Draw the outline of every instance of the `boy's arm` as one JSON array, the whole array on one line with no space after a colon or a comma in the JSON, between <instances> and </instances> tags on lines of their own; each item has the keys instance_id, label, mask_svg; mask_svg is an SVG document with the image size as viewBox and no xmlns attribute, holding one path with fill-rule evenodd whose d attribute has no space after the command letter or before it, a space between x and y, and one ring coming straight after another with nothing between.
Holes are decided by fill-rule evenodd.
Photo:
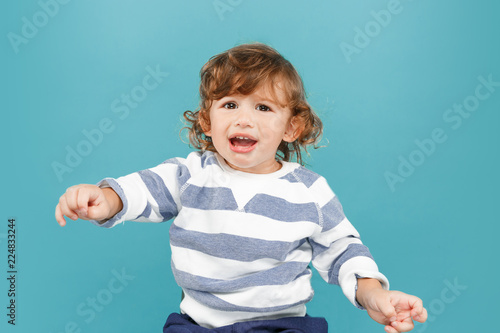
<instances>
[{"instance_id":1,"label":"boy's arm","mask_svg":"<svg viewBox=\"0 0 500 333\"><path fill-rule=\"evenodd\" d=\"M317 204L320 208L322 219L321 229L314 235L310 237L310 242L313 252L313 258L312 263L326 282L340 286L344 294L352 304L359 308L364 309L362 305L356 300L357 277L378 279L384 289L389 290L389 281L379 270L368 248L362 243L358 232L346 217L341 204L323 177L319 177L310 188L316 196Z\"/></svg>"},{"instance_id":2,"label":"boy's arm","mask_svg":"<svg viewBox=\"0 0 500 333\"><path fill-rule=\"evenodd\" d=\"M358 287L356 293L356 299L367 311L370 317L378 323L385 325L386 332L391 333L406 332L412 330L414 326L412 318L419 322L425 322L427 318L427 311L423 306L421 301L418 297L397 291L391 291L383 289L379 281L375 279L367 278L358 278Z\"/></svg>"},{"instance_id":3,"label":"boy's arm","mask_svg":"<svg viewBox=\"0 0 500 333\"><path fill-rule=\"evenodd\" d=\"M180 208L180 188L191 178L188 164L199 169L201 165L201 156L193 153L186 159L174 158L166 161L155 167L143 170L117 178L106 178L94 185L84 185L91 186L96 192L94 198L95 202L86 209L78 206L75 198L66 201L65 197L71 192L75 192L75 187L71 187L61 198L56 210L56 219L61 226L65 225L64 215L74 220L81 218L101 227L110 228L125 221L150 222L161 222L169 220L177 215Z\"/></svg>"},{"instance_id":4,"label":"boy's arm","mask_svg":"<svg viewBox=\"0 0 500 333\"><path fill-rule=\"evenodd\" d=\"M345 216L341 205L337 198L324 179L320 177L310 188L319 193L317 203L321 210L323 221L321 232L313 236L309 240L313 250L313 264L326 282L340 285L345 295L354 305L366 309L371 318L380 323L386 325L385 329L389 333L406 332L413 328L412 318L423 323L427 317L427 313L419 298L396 291L390 291L388 279L380 272L367 247L363 245L356 230Z\"/></svg>"},{"instance_id":5,"label":"boy's arm","mask_svg":"<svg viewBox=\"0 0 500 333\"><path fill-rule=\"evenodd\" d=\"M111 228L125 221L144 222L151 222L155 223L167 221L175 217L181 208L181 188L191 178L190 167L196 170L196 165L200 169L201 161L201 157L197 154L191 153L187 159L177 158L170 159L152 168L138 171L128 175L117 178L106 178L97 183L97 186L104 189L109 188L113 190L121 200L122 205L113 210L116 214L105 220L92 219L89 223L106 228Z\"/></svg>"}]
</instances>

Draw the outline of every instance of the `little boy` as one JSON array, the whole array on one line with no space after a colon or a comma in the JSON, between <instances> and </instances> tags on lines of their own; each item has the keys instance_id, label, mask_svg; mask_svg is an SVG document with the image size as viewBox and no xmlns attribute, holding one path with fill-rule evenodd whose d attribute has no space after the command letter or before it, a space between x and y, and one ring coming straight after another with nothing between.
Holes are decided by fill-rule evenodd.
<instances>
[{"instance_id":1,"label":"little boy","mask_svg":"<svg viewBox=\"0 0 500 333\"><path fill-rule=\"evenodd\" d=\"M325 319L307 316L305 304L312 299L310 262L328 283L340 285L347 298L356 306L367 311L374 320L384 325L387 332L406 332L413 328L413 319L423 323L428 315L419 298L396 291L389 291L389 281L379 271L367 247L362 244L356 231L344 215L341 205L324 178L302 166L301 150L316 144L322 132L322 123L306 101L302 80L292 65L271 47L256 43L237 46L211 58L201 69L200 107L196 112L186 111L184 116L188 123L190 143L199 150L183 158L170 159L155 167L115 179L107 178L95 185L82 184L71 187L60 198L54 215L61 226L65 225L64 215L74 220L78 218L89 220L96 225L109 228L126 220L144 222L162 222L175 218L170 228L171 263L174 276L184 295L180 307L181 313L170 315L163 329L164 333L187 332L302 332L327 333L327 325ZM294 157L298 163L290 162Z\"/></svg>"}]
</instances>

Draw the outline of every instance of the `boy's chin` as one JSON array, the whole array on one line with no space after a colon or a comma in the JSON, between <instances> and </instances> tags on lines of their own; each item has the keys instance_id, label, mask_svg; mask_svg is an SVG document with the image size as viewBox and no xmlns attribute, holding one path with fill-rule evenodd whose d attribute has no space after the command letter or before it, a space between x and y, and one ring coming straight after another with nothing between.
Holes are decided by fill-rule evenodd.
<instances>
[{"instance_id":1,"label":"boy's chin","mask_svg":"<svg viewBox=\"0 0 500 333\"><path fill-rule=\"evenodd\" d=\"M250 173L259 174L265 174L275 172L281 168L281 164L275 160L270 161L266 163L267 162L261 163L256 163L253 161L240 161L232 160L225 159L227 165L233 169L239 171Z\"/></svg>"},{"instance_id":2,"label":"boy's chin","mask_svg":"<svg viewBox=\"0 0 500 333\"><path fill-rule=\"evenodd\" d=\"M252 163L242 161L233 159L224 158L227 165L231 168L235 170L241 171L248 172L247 170L255 168L255 165Z\"/></svg>"}]
</instances>

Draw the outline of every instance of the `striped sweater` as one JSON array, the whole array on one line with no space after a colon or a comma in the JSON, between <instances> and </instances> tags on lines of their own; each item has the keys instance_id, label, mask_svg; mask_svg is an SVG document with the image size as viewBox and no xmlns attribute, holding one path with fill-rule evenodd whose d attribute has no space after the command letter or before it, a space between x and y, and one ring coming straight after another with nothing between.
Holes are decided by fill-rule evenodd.
<instances>
[{"instance_id":1,"label":"striped sweater","mask_svg":"<svg viewBox=\"0 0 500 333\"><path fill-rule=\"evenodd\" d=\"M96 221L90 221L99 226L110 228L124 221L161 222L174 219L170 227L171 265L176 281L186 294L181 304L181 312L189 314L198 324L209 328L218 327L241 321L305 315L305 304L313 298L311 283L311 263L326 282L339 285L348 299L355 305L362 308L355 300L357 277L372 277L380 280L384 288L390 288L387 279L380 273L367 247L362 244L358 233L344 215L341 205L324 178L296 163L284 162L281 169L271 174L251 174L231 169L218 154L210 152L193 152L186 158L172 158L155 167L115 179L108 177L97 184L101 187L112 187L122 200L124 208L112 218L102 224Z\"/></svg>"}]
</instances>

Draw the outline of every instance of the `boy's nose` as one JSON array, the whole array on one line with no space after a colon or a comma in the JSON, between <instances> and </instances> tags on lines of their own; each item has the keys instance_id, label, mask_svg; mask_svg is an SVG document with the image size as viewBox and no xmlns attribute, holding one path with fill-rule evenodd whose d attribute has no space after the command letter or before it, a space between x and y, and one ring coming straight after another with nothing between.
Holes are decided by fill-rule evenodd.
<instances>
[{"instance_id":1,"label":"boy's nose","mask_svg":"<svg viewBox=\"0 0 500 333\"><path fill-rule=\"evenodd\" d=\"M246 127L253 127L253 122L252 111L247 108L240 108L239 111L236 116L235 122L235 126Z\"/></svg>"}]
</instances>

